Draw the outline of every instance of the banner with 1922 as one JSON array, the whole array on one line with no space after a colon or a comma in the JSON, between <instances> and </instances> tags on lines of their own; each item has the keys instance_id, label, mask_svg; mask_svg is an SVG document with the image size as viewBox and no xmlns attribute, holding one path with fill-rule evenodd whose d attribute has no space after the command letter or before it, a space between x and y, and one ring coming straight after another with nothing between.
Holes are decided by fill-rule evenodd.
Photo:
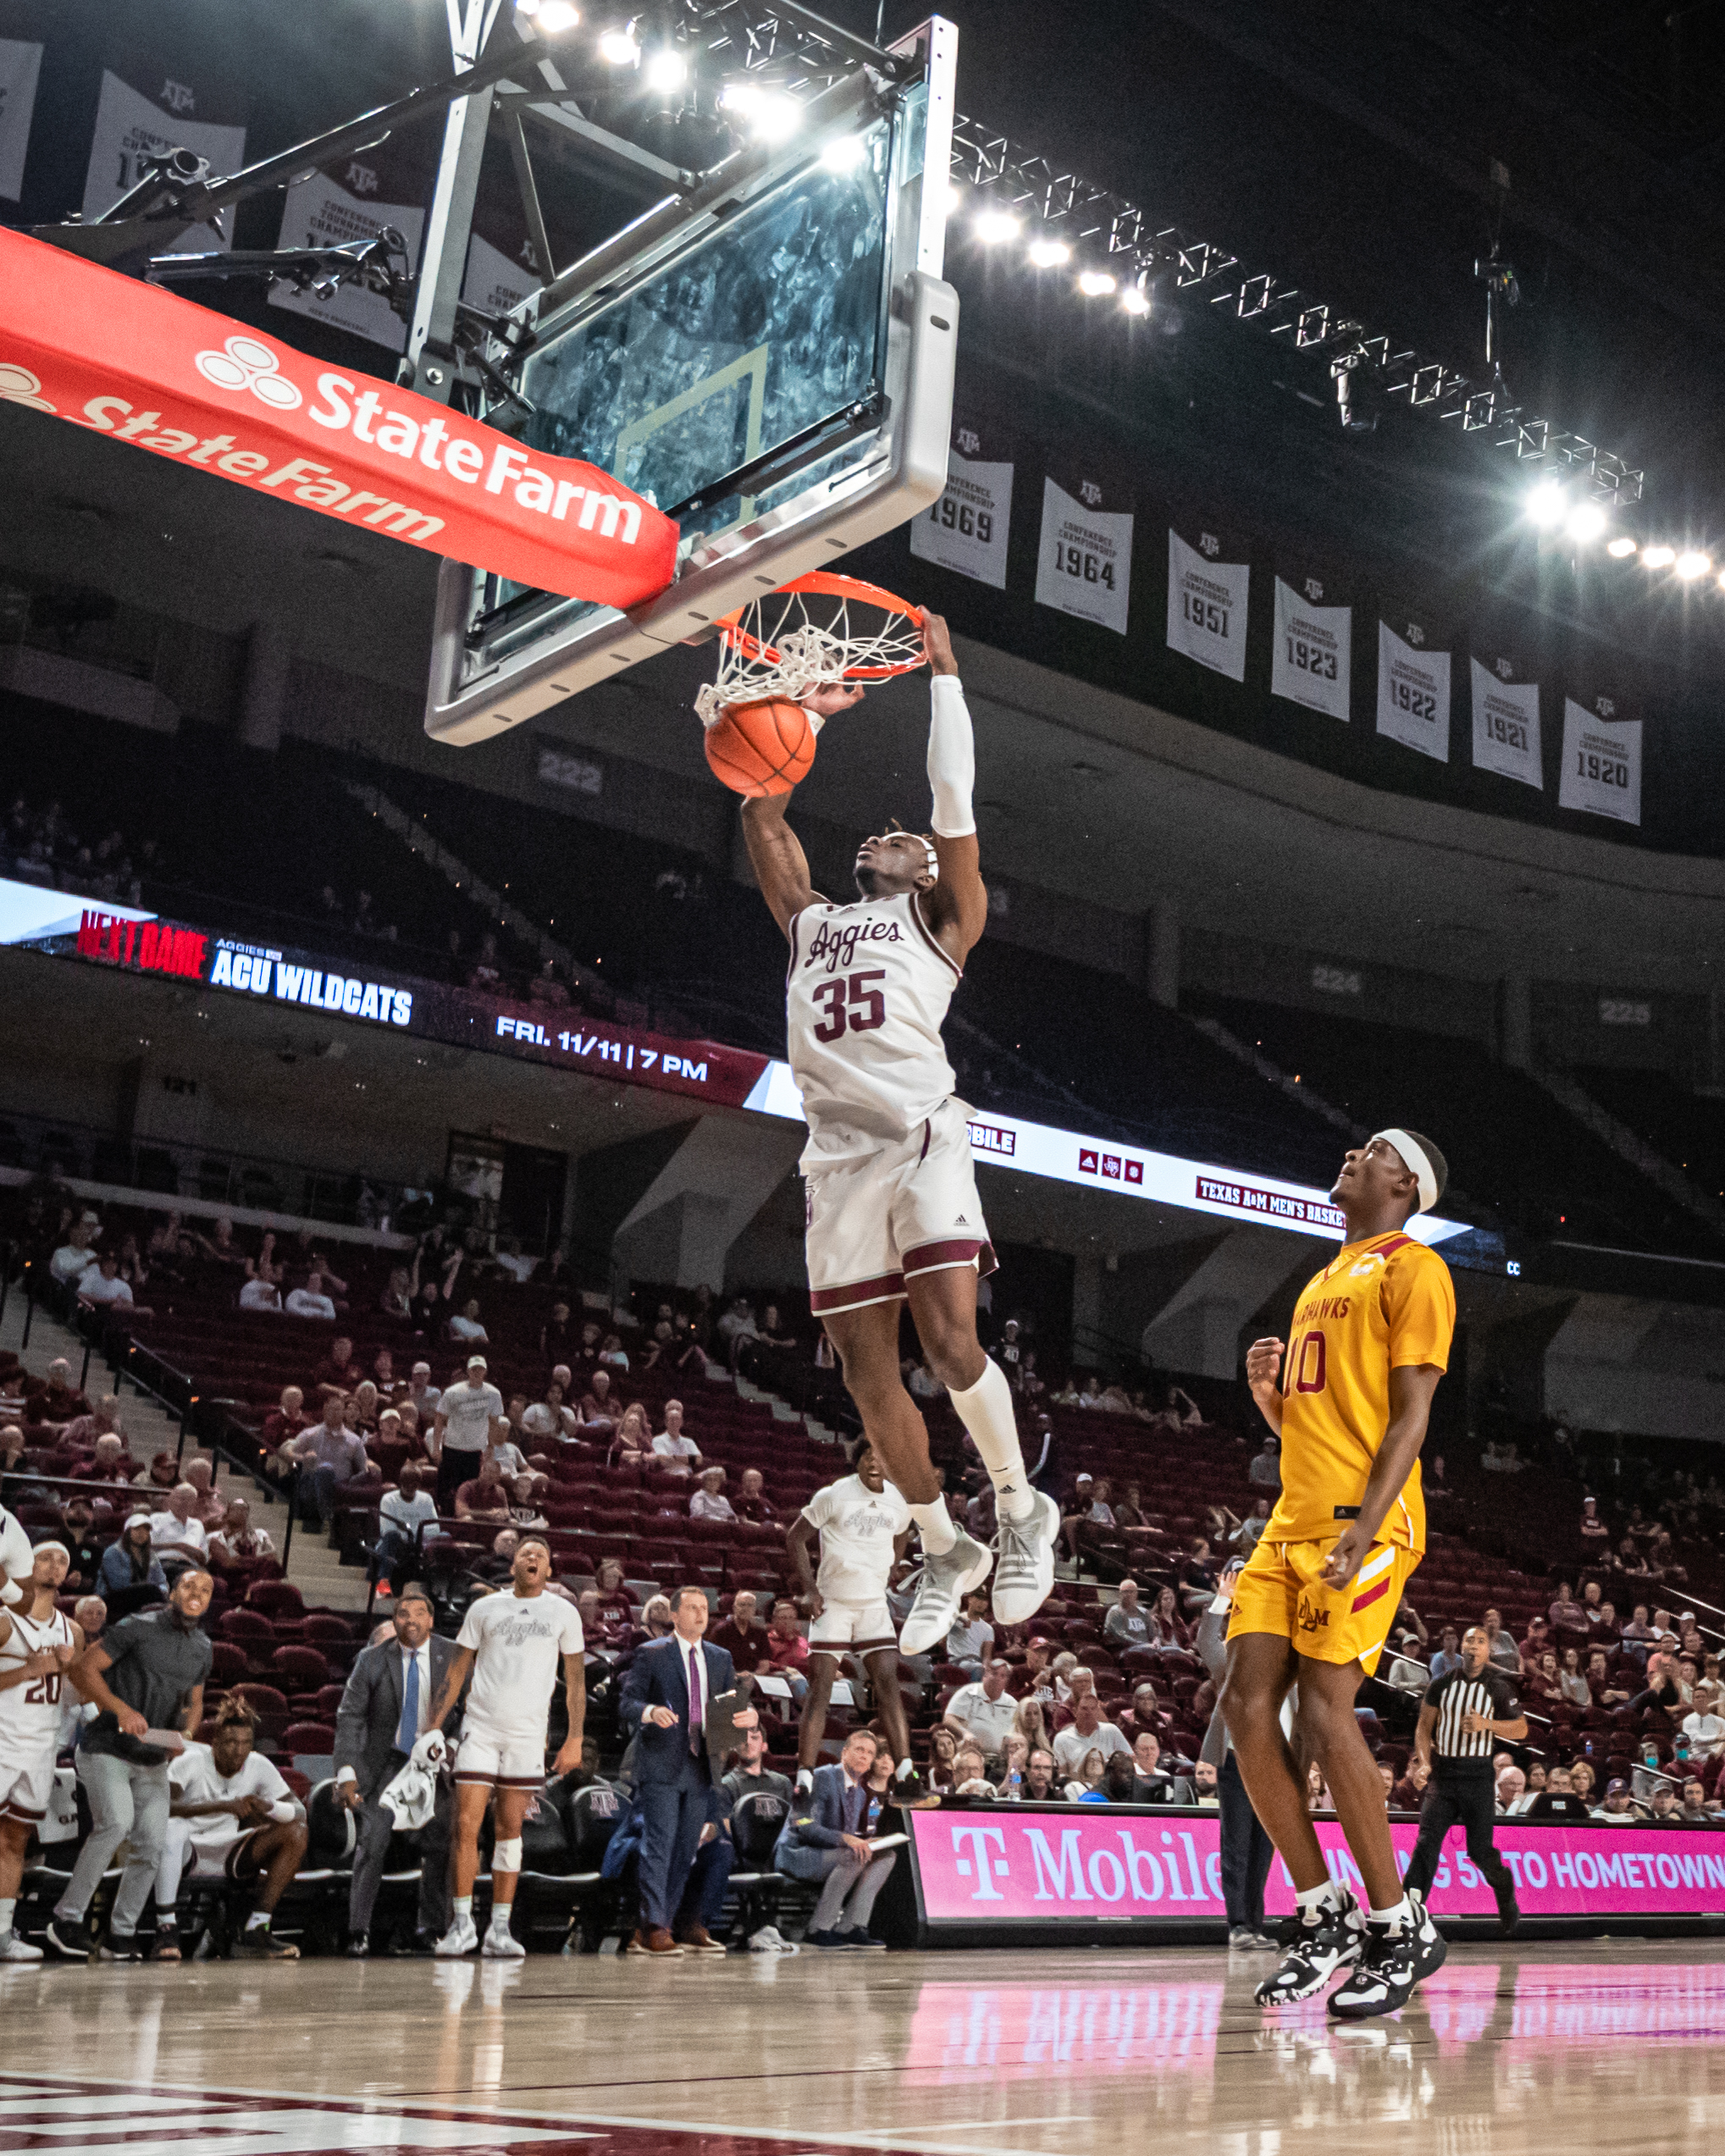
<instances>
[{"instance_id":1,"label":"banner with 1922","mask_svg":"<svg viewBox=\"0 0 1725 2156\"><path fill-rule=\"evenodd\" d=\"M1427 633L1419 623L1409 622L1406 639L1380 620L1377 732L1434 760L1448 762L1451 716L1451 654L1427 648Z\"/></svg>"},{"instance_id":2,"label":"banner with 1922","mask_svg":"<svg viewBox=\"0 0 1725 2156\"><path fill-rule=\"evenodd\" d=\"M1168 647L1239 683L1244 679L1250 564L1219 561L1220 543L1213 533L1202 533L1197 549L1190 545L1170 528L1167 628Z\"/></svg>"},{"instance_id":3,"label":"banner with 1922","mask_svg":"<svg viewBox=\"0 0 1725 2156\"><path fill-rule=\"evenodd\" d=\"M1104 627L1123 636L1127 633L1134 517L1130 511L1109 511L1102 488L1095 481L1080 480L1077 497L1048 477L1045 487L1035 597L1037 603Z\"/></svg>"}]
</instances>

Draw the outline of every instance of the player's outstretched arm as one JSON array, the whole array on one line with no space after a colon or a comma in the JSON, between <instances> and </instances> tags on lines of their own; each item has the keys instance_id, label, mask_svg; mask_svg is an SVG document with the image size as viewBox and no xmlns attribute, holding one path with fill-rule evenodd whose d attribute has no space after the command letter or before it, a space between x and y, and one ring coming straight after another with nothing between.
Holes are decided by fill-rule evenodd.
<instances>
[{"instance_id":1,"label":"player's outstretched arm","mask_svg":"<svg viewBox=\"0 0 1725 2156\"><path fill-rule=\"evenodd\" d=\"M926 610L922 620L925 653L931 669L932 718L926 766L933 798L932 832L940 874L935 887L922 895L921 905L930 925L959 965L985 932L988 896L980 873L980 853L974 815L975 757L974 732L944 619Z\"/></svg>"},{"instance_id":2,"label":"player's outstretched arm","mask_svg":"<svg viewBox=\"0 0 1725 2156\"><path fill-rule=\"evenodd\" d=\"M791 922L797 915L816 900L804 849L785 820L789 795L744 799L741 807L743 831L759 887L776 921L788 939Z\"/></svg>"}]
</instances>

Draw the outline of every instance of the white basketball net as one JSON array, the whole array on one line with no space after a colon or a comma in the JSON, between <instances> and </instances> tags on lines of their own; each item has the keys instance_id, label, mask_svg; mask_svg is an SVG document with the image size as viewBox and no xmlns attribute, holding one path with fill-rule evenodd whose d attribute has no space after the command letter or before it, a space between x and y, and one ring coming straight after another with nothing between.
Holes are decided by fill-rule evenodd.
<instances>
[{"instance_id":1,"label":"white basketball net","mask_svg":"<svg viewBox=\"0 0 1725 2156\"><path fill-rule=\"evenodd\" d=\"M815 690L848 681L883 679L923 663L922 627L916 616L841 594L784 590L768 593L746 605L723 628L716 677L697 694L696 708L704 727L711 727L728 705L779 697L799 702Z\"/></svg>"}]
</instances>

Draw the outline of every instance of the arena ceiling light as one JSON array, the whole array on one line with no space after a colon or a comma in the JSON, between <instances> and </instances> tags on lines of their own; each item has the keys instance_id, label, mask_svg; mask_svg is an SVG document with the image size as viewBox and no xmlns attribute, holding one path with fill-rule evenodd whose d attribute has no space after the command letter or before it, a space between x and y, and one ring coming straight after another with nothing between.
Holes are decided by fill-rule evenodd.
<instances>
[{"instance_id":1,"label":"arena ceiling light","mask_svg":"<svg viewBox=\"0 0 1725 2156\"><path fill-rule=\"evenodd\" d=\"M1676 560L1676 550L1667 545L1656 544L1642 548L1640 557L1643 566L1650 569L1656 570L1671 566Z\"/></svg>"},{"instance_id":2,"label":"arena ceiling light","mask_svg":"<svg viewBox=\"0 0 1725 2156\"><path fill-rule=\"evenodd\" d=\"M856 135L839 135L827 145L821 153L821 163L829 169L837 171L853 170L862 160L867 148L864 138Z\"/></svg>"},{"instance_id":3,"label":"arena ceiling light","mask_svg":"<svg viewBox=\"0 0 1725 2156\"><path fill-rule=\"evenodd\" d=\"M1711 556L1702 550L1689 549L1678 555L1674 565L1675 575L1685 581L1694 581L1709 573L1713 566Z\"/></svg>"},{"instance_id":4,"label":"arena ceiling light","mask_svg":"<svg viewBox=\"0 0 1725 2156\"><path fill-rule=\"evenodd\" d=\"M1105 296L1113 293L1118 289L1118 280L1107 272L1085 271L1079 275L1077 282L1081 293L1088 297Z\"/></svg>"},{"instance_id":5,"label":"arena ceiling light","mask_svg":"<svg viewBox=\"0 0 1725 2156\"><path fill-rule=\"evenodd\" d=\"M1585 502L1578 506L1570 514L1565 529L1569 538L1584 544L1600 539L1606 527L1606 517L1604 511L1595 503Z\"/></svg>"},{"instance_id":6,"label":"arena ceiling light","mask_svg":"<svg viewBox=\"0 0 1725 2156\"><path fill-rule=\"evenodd\" d=\"M688 80L688 61L672 47L661 47L647 58L642 73L645 87L657 93L672 92L682 88Z\"/></svg>"},{"instance_id":7,"label":"arena ceiling light","mask_svg":"<svg viewBox=\"0 0 1725 2156\"><path fill-rule=\"evenodd\" d=\"M1635 555L1638 550L1638 544L1634 539L1625 534L1622 534L1609 541L1606 550L1611 556L1617 559L1626 559Z\"/></svg>"},{"instance_id":8,"label":"arena ceiling light","mask_svg":"<svg viewBox=\"0 0 1725 2156\"><path fill-rule=\"evenodd\" d=\"M598 48L601 58L612 66L628 66L638 64L641 57L640 47L630 26L610 29L600 36Z\"/></svg>"},{"instance_id":9,"label":"arena ceiling light","mask_svg":"<svg viewBox=\"0 0 1725 2156\"><path fill-rule=\"evenodd\" d=\"M1021 219L1008 212L990 209L981 213L974 219L972 229L977 239L987 245L998 244L1017 238L1022 228Z\"/></svg>"},{"instance_id":10,"label":"arena ceiling light","mask_svg":"<svg viewBox=\"0 0 1725 2156\"><path fill-rule=\"evenodd\" d=\"M1070 247L1059 240L1038 240L1031 243L1027 249L1027 258L1033 266L1041 268L1059 267L1070 259Z\"/></svg>"},{"instance_id":11,"label":"arena ceiling light","mask_svg":"<svg viewBox=\"0 0 1725 2156\"><path fill-rule=\"evenodd\" d=\"M548 35L557 35L578 25L581 19L579 11L571 0L517 0L517 12L532 20L536 29Z\"/></svg>"},{"instance_id":12,"label":"arena ceiling light","mask_svg":"<svg viewBox=\"0 0 1725 2156\"><path fill-rule=\"evenodd\" d=\"M1543 529L1555 529L1563 520L1567 505L1563 488L1556 480L1547 479L1538 484L1530 490L1527 504L1527 513L1535 524Z\"/></svg>"},{"instance_id":13,"label":"arena ceiling light","mask_svg":"<svg viewBox=\"0 0 1725 2156\"><path fill-rule=\"evenodd\" d=\"M795 100L780 92L766 91L757 85L745 80L727 83L721 92L720 108L745 121L757 136L767 141L785 141L801 123L801 108ZM546 4L555 4L555 0L546 0Z\"/></svg>"},{"instance_id":14,"label":"arena ceiling light","mask_svg":"<svg viewBox=\"0 0 1725 2156\"><path fill-rule=\"evenodd\" d=\"M1152 312L1152 302L1149 294L1139 286L1129 287L1121 297L1121 307L1123 312L1133 317L1147 317Z\"/></svg>"}]
</instances>

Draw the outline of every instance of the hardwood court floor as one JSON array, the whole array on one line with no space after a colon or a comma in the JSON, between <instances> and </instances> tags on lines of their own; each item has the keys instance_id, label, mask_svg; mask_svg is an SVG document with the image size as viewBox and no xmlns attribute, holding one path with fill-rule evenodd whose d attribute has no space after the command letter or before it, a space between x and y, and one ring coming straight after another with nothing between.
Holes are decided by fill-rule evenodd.
<instances>
[{"instance_id":1,"label":"hardwood court floor","mask_svg":"<svg viewBox=\"0 0 1725 2156\"><path fill-rule=\"evenodd\" d=\"M161 2156L299 2156L357 2149L521 2150L523 2156L811 2156L854 2148L945 2156L1064 2156L1095 2150L1264 2156L1357 2146L1399 2156L1524 2156L1531 2149L1716 2153L1725 2123L1725 1943L1624 1940L1460 1948L1400 2019L1346 2028L1327 2021L1320 2004L1267 2018L1250 1998L1267 1961L1208 1950L993 1952L731 1960L648 1967L609 1956L501 1965L373 1962L0 1972L0 2151L142 2149Z\"/></svg>"}]
</instances>

